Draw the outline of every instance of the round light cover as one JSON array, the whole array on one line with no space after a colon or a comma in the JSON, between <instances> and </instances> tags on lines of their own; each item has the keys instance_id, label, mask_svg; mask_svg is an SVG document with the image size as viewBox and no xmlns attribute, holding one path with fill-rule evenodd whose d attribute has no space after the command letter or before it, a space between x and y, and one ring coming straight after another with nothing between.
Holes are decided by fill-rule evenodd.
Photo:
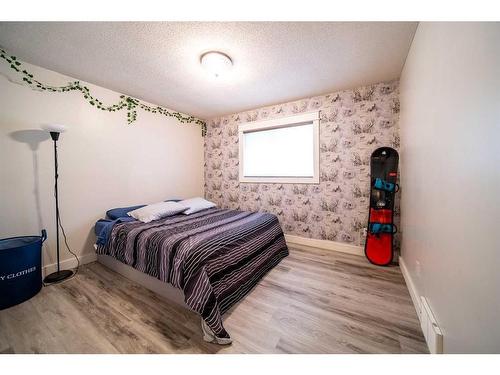
<instances>
[{"instance_id":1,"label":"round light cover","mask_svg":"<svg viewBox=\"0 0 500 375\"><path fill-rule=\"evenodd\" d=\"M201 65L211 74L217 77L230 70L233 64L231 58L227 55L221 52L215 51L211 51L205 53L201 55L200 60Z\"/></svg>"}]
</instances>

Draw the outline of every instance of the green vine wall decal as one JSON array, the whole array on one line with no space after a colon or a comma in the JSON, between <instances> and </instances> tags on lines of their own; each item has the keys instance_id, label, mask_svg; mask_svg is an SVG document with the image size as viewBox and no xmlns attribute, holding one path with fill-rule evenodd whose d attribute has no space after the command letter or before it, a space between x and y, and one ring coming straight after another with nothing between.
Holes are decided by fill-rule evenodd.
<instances>
[{"instance_id":1,"label":"green vine wall decal","mask_svg":"<svg viewBox=\"0 0 500 375\"><path fill-rule=\"evenodd\" d=\"M29 87L43 91L63 93L64 92L79 91L87 102L91 105L103 111L114 112L126 109L127 113L127 121L129 125L137 120L137 108L141 109L148 112L176 118L179 122L187 124L193 124L200 125L202 130L202 136L205 136L207 131L205 122L192 116L184 115L178 112L168 110L159 106L150 106L139 100L122 94L119 101L115 104L109 105L104 105L102 101L92 95L88 87L77 81L70 82L64 86L53 86L45 84L35 79L34 75L30 73L25 69L20 61L14 56L6 54L6 51L0 48L0 58L9 64L12 69L22 76L22 81Z\"/></svg>"}]
</instances>

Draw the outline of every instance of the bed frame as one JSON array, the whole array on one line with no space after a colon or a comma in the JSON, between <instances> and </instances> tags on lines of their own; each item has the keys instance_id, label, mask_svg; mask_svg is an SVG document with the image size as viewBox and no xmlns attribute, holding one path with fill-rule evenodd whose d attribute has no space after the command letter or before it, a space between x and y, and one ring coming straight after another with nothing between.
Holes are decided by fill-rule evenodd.
<instances>
[{"instance_id":1,"label":"bed frame","mask_svg":"<svg viewBox=\"0 0 500 375\"><path fill-rule=\"evenodd\" d=\"M191 311L184 301L184 295L183 291L144 273L141 272L121 262L110 256L97 254L97 261L112 270L152 291L169 301ZM202 336L205 341L225 345L229 344L233 341L229 338L217 338L208 327L204 321L200 318Z\"/></svg>"},{"instance_id":2,"label":"bed frame","mask_svg":"<svg viewBox=\"0 0 500 375\"><path fill-rule=\"evenodd\" d=\"M127 278L137 283L163 297L169 301L173 302L187 309L189 309L184 300L184 295L181 289L176 288L171 285L139 271L121 262L110 256L97 254L98 262Z\"/></svg>"}]
</instances>

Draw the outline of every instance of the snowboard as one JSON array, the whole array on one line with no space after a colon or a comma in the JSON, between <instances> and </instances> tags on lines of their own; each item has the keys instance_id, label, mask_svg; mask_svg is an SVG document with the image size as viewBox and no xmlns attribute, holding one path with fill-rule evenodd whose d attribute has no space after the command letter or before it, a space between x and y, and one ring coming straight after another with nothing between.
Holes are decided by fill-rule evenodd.
<instances>
[{"instance_id":1,"label":"snowboard","mask_svg":"<svg viewBox=\"0 0 500 375\"><path fill-rule=\"evenodd\" d=\"M367 258L372 264L383 266L389 265L393 259L393 237L397 230L393 222L395 193L400 189L396 183L399 157L397 151L389 147L382 147L377 149L372 153L370 161L370 202L366 242L364 250Z\"/></svg>"}]
</instances>

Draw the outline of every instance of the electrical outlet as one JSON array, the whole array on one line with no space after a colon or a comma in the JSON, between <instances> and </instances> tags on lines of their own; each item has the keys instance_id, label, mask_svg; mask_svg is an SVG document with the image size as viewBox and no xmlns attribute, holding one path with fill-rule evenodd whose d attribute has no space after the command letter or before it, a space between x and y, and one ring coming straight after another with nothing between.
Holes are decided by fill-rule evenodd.
<instances>
[{"instance_id":1,"label":"electrical outlet","mask_svg":"<svg viewBox=\"0 0 500 375\"><path fill-rule=\"evenodd\" d=\"M415 268L416 274L416 275L419 279L421 276L421 265L419 261L417 259L416 262Z\"/></svg>"}]
</instances>

